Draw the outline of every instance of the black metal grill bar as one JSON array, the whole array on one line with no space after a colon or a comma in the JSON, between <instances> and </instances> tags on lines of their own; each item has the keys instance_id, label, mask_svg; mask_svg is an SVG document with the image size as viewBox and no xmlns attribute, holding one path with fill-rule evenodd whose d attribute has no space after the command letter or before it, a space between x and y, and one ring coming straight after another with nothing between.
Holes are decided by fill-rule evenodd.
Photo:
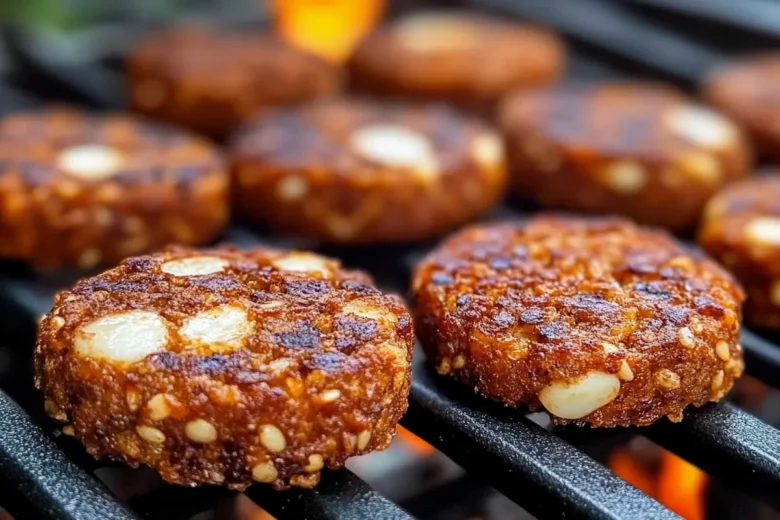
<instances>
[{"instance_id":1,"label":"black metal grill bar","mask_svg":"<svg viewBox=\"0 0 780 520\"><path fill-rule=\"evenodd\" d=\"M696 85L706 73L724 61L719 54L672 31L657 27L651 27L640 18L621 6L598 0L583 2L579 0L516 1L508 0L469 0L471 6L487 8L526 19L552 27L583 44L595 47L617 57L649 68L661 75L692 85Z\"/></svg>"},{"instance_id":2,"label":"black metal grill bar","mask_svg":"<svg viewBox=\"0 0 780 520\"><path fill-rule=\"evenodd\" d=\"M313 518L325 520L408 520L412 518L408 513L373 490L364 482L348 470L339 471L323 471L322 480L316 488L309 490L294 488L281 492L273 490L270 486L253 486L246 491L247 496L280 520L290 519Z\"/></svg>"},{"instance_id":3,"label":"black metal grill bar","mask_svg":"<svg viewBox=\"0 0 780 520\"><path fill-rule=\"evenodd\" d=\"M733 27L776 40L780 38L780 4L763 1L745 0L734 1L730 0L621 0L638 4L647 7L684 15L696 19L706 20Z\"/></svg>"},{"instance_id":4,"label":"black metal grill bar","mask_svg":"<svg viewBox=\"0 0 780 520\"><path fill-rule=\"evenodd\" d=\"M98 109L106 110L113 109L120 109L125 101L125 91L123 78L105 67L92 65L64 65L56 62L45 52L27 40L24 32L12 29L8 29L0 33L11 58L16 61L15 65L25 71L25 77L21 78L30 89L42 88L38 95L50 95L55 91L57 96Z\"/></svg>"},{"instance_id":5,"label":"black metal grill bar","mask_svg":"<svg viewBox=\"0 0 780 520\"><path fill-rule=\"evenodd\" d=\"M409 410L402 420L402 424L438 448L471 473L489 483L533 514L541 518L578 517L615 519L622 518L647 518L662 519L679 517L653 499L619 478L608 469L565 441L546 431L517 412L477 396L460 385L434 374L421 362L415 362Z\"/></svg>"},{"instance_id":6,"label":"black metal grill bar","mask_svg":"<svg viewBox=\"0 0 780 520\"><path fill-rule=\"evenodd\" d=\"M43 431L32 423L27 415L9 396L0 390L0 416L2 420L0 431L0 494L3 506L17 518L51 518L61 520L93 520L97 518L115 520L129 520L137 517L113 498L103 485L72 463L50 440Z\"/></svg>"},{"instance_id":7,"label":"black metal grill bar","mask_svg":"<svg viewBox=\"0 0 780 520\"><path fill-rule=\"evenodd\" d=\"M764 500L776 508L780 508L780 431L726 402L721 402L690 411L679 425L663 420L639 432L705 470L717 475L723 480Z\"/></svg>"},{"instance_id":8,"label":"black metal grill bar","mask_svg":"<svg viewBox=\"0 0 780 520\"><path fill-rule=\"evenodd\" d=\"M776 387L780 387L780 346L775 342L770 341L751 331L743 328L741 336L747 371L750 375L759 379L769 386Z\"/></svg>"},{"instance_id":9,"label":"black metal grill bar","mask_svg":"<svg viewBox=\"0 0 780 520\"><path fill-rule=\"evenodd\" d=\"M229 498L235 494L226 489L215 486L204 486L197 488L178 487L166 485L158 489L131 500L129 506L146 520L185 520L201 512L212 508L220 501Z\"/></svg>"}]
</instances>

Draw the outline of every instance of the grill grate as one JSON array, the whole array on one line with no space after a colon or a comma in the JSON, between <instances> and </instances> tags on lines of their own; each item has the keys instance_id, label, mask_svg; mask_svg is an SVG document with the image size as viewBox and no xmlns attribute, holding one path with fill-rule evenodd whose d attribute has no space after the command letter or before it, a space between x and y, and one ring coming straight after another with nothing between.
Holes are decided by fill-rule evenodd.
<instances>
[{"instance_id":1,"label":"grill grate","mask_svg":"<svg viewBox=\"0 0 780 520\"><path fill-rule=\"evenodd\" d=\"M629 433L643 435L703 468L725 482L752 493L779 510L780 500L774 492L780 485L780 432L732 405L723 402L688 411L682 424L660 421L649 428L606 431L582 429L545 430L517 411L486 401L456 383L436 376L423 364L421 351L416 358L409 411L401 423L445 453L467 470L469 475L403 504L411 512L430 510L432 502L487 482L538 517L613 518L678 518L675 514L618 477L578 448L579 441ZM20 346L13 352L25 368L2 385L7 393L0 392L0 415L5 421L0 433L0 504L18 518L94 519L99 518L138 518L183 519L209 509L234 493L218 488L189 489L163 485L122 503L93 474L111 463L93 460L76 440L56 434L41 410L40 396L33 392L29 370L30 339L37 316L48 310L54 290L70 282L68 274L56 279L10 264L0 265L0 325L17 336L10 338ZM750 14L728 17L730 3L722 1L680 3L654 0L608 1L551 0L547 2L494 0L467 3L554 26L574 42L571 76L578 79L618 78L641 71L692 88L706 72L723 62L727 55L679 34L684 22L662 28L647 22L645 8L715 22L765 34L773 25ZM318 489L277 492L261 485L251 487L245 494L278 518L349 519L390 519L411 518L404 509L379 495L350 471L326 472ZM0 113L39 105L37 96L50 97L54 89L58 98L99 108L120 107L122 97L119 76L111 68L92 64L76 69L61 66L30 50L18 35L7 33L3 36L12 57L36 78L32 95L3 86L0 90ZM313 248L343 258L347 264L368 269L387 289L404 292L410 267L425 249L381 251L325 249L301 241L263 237L236 226L228 232L224 240L244 247L268 243L283 247ZM743 341L748 373L775 387L780 387L780 341L760 331L744 330ZM742 13L754 13L749 4L768 5L758 0L746 0L740 5ZM495 213L497 217L519 216L506 206Z\"/></svg>"}]
</instances>

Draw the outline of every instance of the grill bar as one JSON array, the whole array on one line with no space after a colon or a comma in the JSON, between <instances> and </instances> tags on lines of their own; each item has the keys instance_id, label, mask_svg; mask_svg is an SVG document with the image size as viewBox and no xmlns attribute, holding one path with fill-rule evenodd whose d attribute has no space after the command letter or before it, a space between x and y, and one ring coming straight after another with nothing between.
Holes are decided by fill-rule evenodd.
<instances>
[{"instance_id":1,"label":"grill bar","mask_svg":"<svg viewBox=\"0 0 780 520\"><path fill-rule=\"evenodd\" d=\"M780 510L780 496L776 493L780 486L780 431L726 402L717 403L689 412L682 423L676 424L663 420L640 432L644 435L707 471L717 475L731 484L761 498L776 508Z\"/></svg>"},{"instance_id":2,"label":"grill bar","mask_svg":"<svg viewBox=\"0 0 780 520\"><path fill-rule=\"evenodd\" d=\"M419 362L415 364L409 410L402 420L402 424L438 448L471 473L485 480L531 513L541 518L559 517L592 518L640 518L669 519L679 517L567 442L546 431L518 413L477 396L455 383L430 372L429 368Z\"/></svg>"},{"instance_id":3,"label":"grill bar","mask_svg":"<svg viewBox=\"0 0 780 520\"><path fill-rule=\"evenodd\" d=\"M743 0L736 2L729 0L687 0L682 2L677 0L623 0L643 7L666 11L670 13L683 15L695 19L705 20L733 27L776 40L780 39L780 4L772 2L749 0Z\"/></svg>"},{"instance_id":4,"label":"grill bar","mask_svg":"<svg viewBox=\"0 0 780 520\"><path fill-rule=\"evenodd\" d=\"M715 52L680 36L675 32L657 27L651 27L640 18L621 6L598 0L583 2L576 0L549 0L545 2L495 0L469 1L475 7L481 6L550 26L581 43L607 52L613 56L648 68L657 74L688 85L695 85L705 73L723 62L722 57Z\"/></svg>"},{"instance_id":5,"label":"grill bar","mask_svg":"<svg viewBox=\"0 0 780 520\"><path fill-rule=\"evenodd\" d=\"M275 491L269 486L253 486L246 491L246 495L280 520L288 519L313 518L325 520L408 520L413 518L397 505L381 496L355 475L346 469L338 471L323 471L322 480L316 488L309 490L294 488L281 492Z\"/></svg>"},{"instance_id":6,"label":"grill bar","mask_svg":"<svg viewBox=\"0 0 780 520\"><path fill-rule=\"evenodd\" d=\"M777 343L770 341L751 331L743 328L742 333L742 342L747 370L750 375L759 379L768 385L774 387L780 387L780 347Z\"/></svg>"},{"instance_id":7,"label":"grill bar","mask_svg":"<svg viewBox=\"0 0 780 520\"><path fill-rule=\"evenodd\" d=\"M3 506L17 518L49 518L59 520L93 520L97 518L116 520L128 520L137 518L134 514L118 503L102 485L70 461L50 440L43 431L32 423L26 413L4 392L0 391L0 415L4 424L0 431L0 494Z\"/></svg>"}]
</instances>

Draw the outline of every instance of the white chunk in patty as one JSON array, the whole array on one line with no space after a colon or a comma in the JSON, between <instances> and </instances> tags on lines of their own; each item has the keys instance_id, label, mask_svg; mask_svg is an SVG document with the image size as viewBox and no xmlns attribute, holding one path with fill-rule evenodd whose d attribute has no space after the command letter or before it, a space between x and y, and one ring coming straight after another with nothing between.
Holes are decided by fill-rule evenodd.
<instances>
[{"instance_id":1,"label":"white chunk in patty","mask_svg":"<svg viewBox=\"0 0 780 520\"><path fill-rule=\"evenodd\" d=\"M220 347L228 347L232 349L240 348L244 340L254 330L254 325L249 319L245 310L239 307L225 304L199 313L185 320L179 332L183 337L209 346L214 350L220 350Z\"/></svg>"},{"instance_id":2,"label":"white chunk in patty","mask_svg":"<svg viewBox=\"0 0 780 520\"><path fill-rule=\"evenodd\" d=\"M426 136L415 131L398 125L373 125L357 129L350 137L350 145L353 150L365 159L390 167L408 168L429 173L438 171L437 158L433 145Z\"/></svg>"},{"instance_id":3,"label":"white chunk in patty","mask_svg":"<svg viewBox=\"0 0 780 520\"><path fill-rule=\"evenodd\" d=\"M612 401L618 394L620 390L620 381L617 375L594 371L575 381L555 381L543 389L539 394L539 399L547 410L552 414L560 418L574 420L579 419L591 413Z\"/></svg>"},{"instance_id":4,"label":"white chunk in patty","mask_svg":"<svg viewBox=\"0 0 780 520\"><path fill-rule=\"evenodd\" d=\"M736 130L731 122L719 114L703 106L689 104L679 106L669 110L665 116L666 123L673 132L681 138L691 143L710 148L724 148L734 141Z\"/></svg>"},{"instance_id":5,"label":"white chunk in patty","mask_svg":"<svg viewBox=\"0 0 780 520\"><path fill-rule=\"evenodd\" d=\"M469 48L477 41L478 36L472 23L465 17L454 13L440 12L431 12L413 15L398 22L394 28L396 36L403 45L410 50L421 53L456 51Z\"/></svg>"},{"instance_id":6,"label":"white chunk in patty","mask_svg":"<svg viewBox=\"0 0 780 520\"><path fill-rule=\"evenodd\" d=\"M644 168L641 164L631 161L620 160L611 163L600 171L599 180L606 186L613 191L623 194L634 194L638 192L647 184L648 176Z\"/></svg>"},{"instance_id":7,"label":"white chunk in patty","mask_svg":"<svg viewBox=\"0 0 780 520\"><path fill-rule=\"evenodd\" d=\"M192 276L212 274L223 271L225 267L230 263L226 260L218 257L208 256L195 257L173 260L163 263L160 267L161 271L176 276Z\"/></svg>"},{"instance_id":8,"label":"white chunk in patty","mask_svg":"<svg viewBox=\"0 0 780 520\"><path fill-rule=\"evenodd\" d=\"M743 233L749 242L756 244L780 247L780 217L758 217L747 223L743 229Z\"/></svg>"},{"instance_id":9,"label":"white chunk in patty","mask_svg":"<svg viewBox=\"0 0 780 520\"><path fill-rule=\"evenodd\" d=\"M164 320L154 312L136 310L103 317L91 322L77 330L74 339L74 347L78 354L87 357L115 362L128 363L139 361L151 354L165 350L168 339L168 332Z\"/></svg>"},{"instance_id":10,"label":"white chunk in patty","mask_svg":"<svg viewBox=\"0 0 780 520\"><path fill-rule=\"evenodd\" d=\"M86 179L101 179L108 178L118 173L125 161L122 154L117 150L108 146L91 144L67 148L60 152L57 158L57 166L70 175Z\"/></svg>"},{"instance_id":11,"label":"white chunk in patty","mask_svg":"<svg viewBox=\"0 0 780 520\"><path fill-rule=\"evenodd\" d=\"M499 135L492 133L484 133L475 139L471 146L471 154L473 159L481 166L486 168L500 166L504 161L504 146Z\"/></svg>"},{"instance_id":12,"label":"white chunk in patty","mask_svg":"<svg viewBox=\"0 0 780 520\"><path fill-rule=\"evenodd\" d=\"M273 261L272 265L276 268L282 271L306 273L319 273L324 276L329 276L331 271L325 258L311 253L299 252L292 252Z\"/></svg>"}]
</instances>

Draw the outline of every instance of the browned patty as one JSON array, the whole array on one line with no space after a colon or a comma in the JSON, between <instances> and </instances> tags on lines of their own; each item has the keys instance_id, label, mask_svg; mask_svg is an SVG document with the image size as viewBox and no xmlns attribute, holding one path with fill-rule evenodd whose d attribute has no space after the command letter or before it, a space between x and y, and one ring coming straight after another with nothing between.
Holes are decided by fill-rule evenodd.
<instances>
[{"instance_id":1,"label":"browned patty","mask_svg":"<svg viewBox=\"0 0 780 520\"><path fill-rule=\"evenodd\" d=\"M416 334L439 373L454 376L484 395L514 406L524 402L532 409L545 408L557 424L575 423L606 427L649 424L663 416L680 422L685 406L720 400L744 369L738 331L743 293L727 272L703 256L689 252L664 232L638 227L624 220L541 216L527 222L473 226L452 236L417 266L413 279Z\"/></svg>"},{"instance_id":2,"label":"browned patty","mask_svg":"<svg viewBox=\"0 0 780 520\"><path fill-rule=\"evenodd\" d=\"M80 282L72 289L57 294L54 306L40 324L35 354L36 386L44 392L46 411L85 444L90 454L153 467L169 482L186 485L214 483L242 490L254 481L271 483L278 489L291 486L310 487L318 483L321 467L340 468L348 457L387 447L395 432L396 423L407 407L413 339L411 319L400 298L379 293L365 274L342 269L337 261L308 253L263 249L241 252L230 249L193 250L180 248L157 254L127 259L114 269Z\"/></svg>"},{"instance_id":3,"label":"browned patty","mask_svg":"<svg viewBox=\"0 0 780 520\"><path fill-rule=\"evenodd\" d=\"M121 114L98 115L57 108L38 112L15 114L0 120L0 257L24 260L42 267L74 265L87 268L100 264L114 264L125 257L157 249L171 242L194 244L209 241L220 232L228 218L228 172L220 155L212 144L189 133Z\"/></svg>"},{"instance_id":4,"label":"browned patty","mask_svg":"<svg viewBox=\"0 0 780 520\"><path fill-rule=\"evenodd\" d=\"M249 116L266 107L294 104L331 94L340 89L342 73L338 67L320 58L290 46L270 34L222 31L193 27L179 27L150 35L131 52L127 62L127 71L131 104L134 110L158 119L169 121L217 138L227 135Z\"/></svg>"},{"instance_id":5,"label":"browned patty","mask_svg":"<svg viewBox=\"0 0 780 520\"><path fill-rule=\"evenodd\" d=\"M357 49L350 60L349 67L353 81L361 89L397 96L444 99L467 105L490 104L512 88L544 85L556 80L564 69L565 51L562 41L551 32L541 28L518 24L478 15L452 12L429 12L411 15L380 29L366 39Z\"/></svg>"},{"instance_id":6,"label":"browned patty","mask_svg":"<svg viewBox=\"0 0 780 520\"><path fill-rule=\"evenodd\" d=\"M521 92L510 96L500 109L501 124L506 136L508 157L513 176L514 191L517 196L534 200L545 207L600 214L615 213L630 217L640 223L680 230L695 228L706 200L725 184L749 174L752 162L749 146L735 125L711 110L694 104L677 91L654 84L630 83L613 83L590 85L575 85Z\"/></svg>"},{"instance_id":7,"label":"browned patty","mask_svg":"<svg viewBox=\"0 0 780 520\"><path fill-rule=\"evenodd\" d=\"M275 229L339 243L362 243L411 242L431 237L471 220L493 207L503 196L507 182L501 139L492 129L453 110L439 105L413 106L386 105L365 101L338 99L292 108L270 110L238 134L231 148L233 175L233 199L237 211L246 218L268 223Z\"/></svg>"},{"instance_id":8,"label":"browned patty","mask_svg":"<svg viewBox=\"0 0 780 520\"><path fill-rule=\"evenodd\" d=\"M780 160L780 91L780 53L775 52L749 57L717 70L704 81L701 88L702 97L717 107L745 129L761 155L776 161Z\"/></svg>"},{"instance_id":9,"label":"browned patty","mask_svg":"<svg viewBox=\"0 0 780 520\"><path fill-rule=\"evenodd\" d=\"M780 328L780 179L774 171L775 176L750 179L736 183L726 188L709 202L699 230L699 241L703 248L732 272L742 284L748 296L745 308L745 320L760 326Z\"/></svg>"}]
</instances>

